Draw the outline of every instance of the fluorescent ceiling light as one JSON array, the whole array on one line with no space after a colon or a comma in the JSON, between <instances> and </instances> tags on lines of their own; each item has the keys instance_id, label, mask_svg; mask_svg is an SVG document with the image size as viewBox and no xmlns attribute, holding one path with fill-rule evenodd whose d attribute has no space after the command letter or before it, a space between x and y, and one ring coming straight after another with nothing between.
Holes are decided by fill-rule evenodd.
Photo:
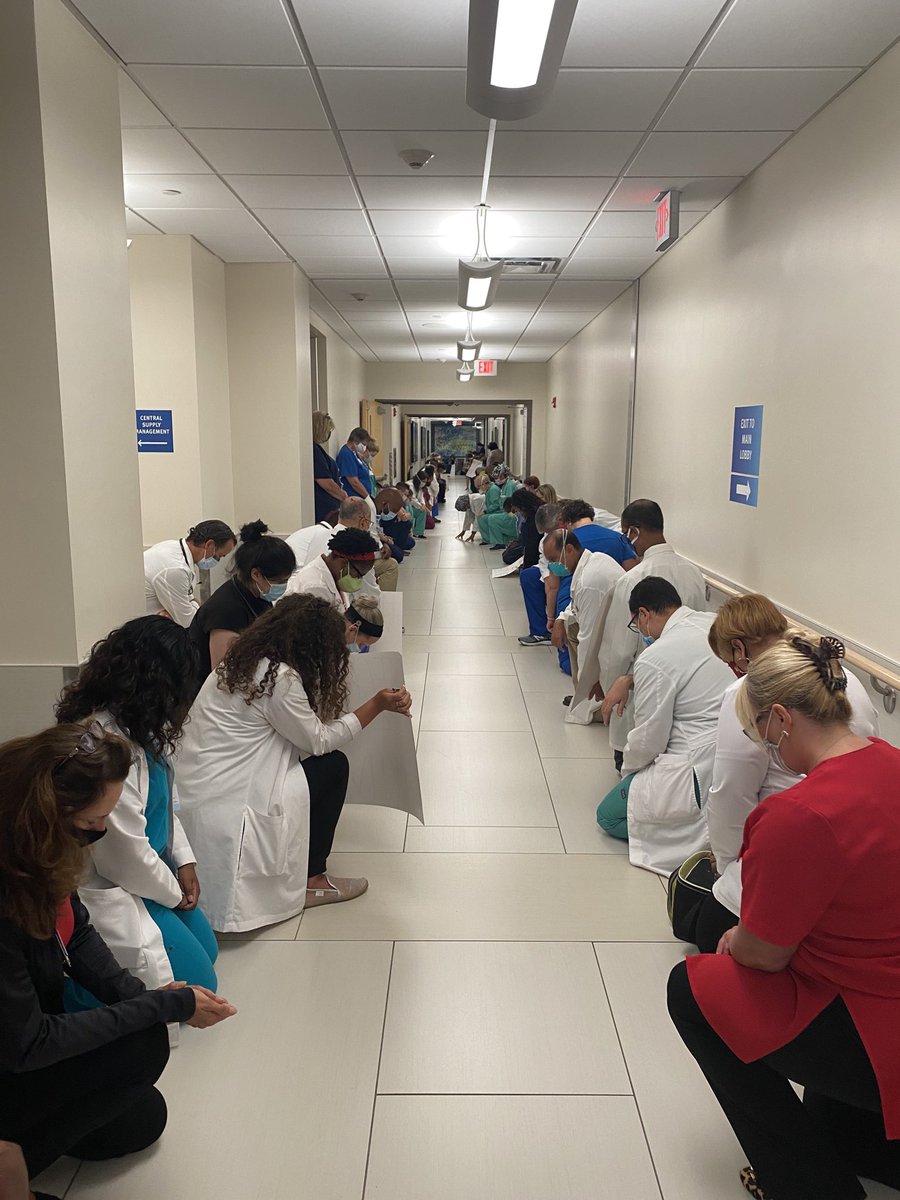
<instances>
[{"instance_id":1,"label":"fluorescent ceiling light","mask_svg":"<svg viewBox=\"0 0 900 1200\"><path fill-rule=\"evenodd\" d=\"M494 120L519 120L537 113L550 96L562 59L578 0L470 0L469 13L466 103L474 110Z\"/></svg>"},{"instance_id":2,"label":"fluorescent ceiling light","mask_svg":"<svg viewBox=\"0 0 900 1200\"><path fill-rule=\"evenodd\" d=\"M503 266L503 260L474 261L470 262L459 260L458 304L467 311L480 311L490 306L494 301Z\"/></svg>"},{"instance_id":3,"label":"fluorescent ceiling light","mask_svg":"<svg viewBox=\"0 0 900 1200\"><path fill-rule=\"evenodd\" d=\"M533 86L537 82L554 8L555 0L498 0L491 78L491 85L499 88L516 89Z\"/></svg>"},{"instance_id":4,"label":"fluorescent ceiling light","mask_svg":"<svg viewBox=\"0 0 900 1200\"><path fill-rule=\"evenodd\" d=\"M463 363L472 363L479 357L482 345L481 340L462 340L457 342L457 358Z\"/></svg>"},{"instance_id":5,"label":"fluorescent ceiling light","mask_svg":"<svg viewBox=\"0 0 900 1200\"><path fill-rule=\"evenodd\" d=\"M459 368L456 373L457 380L460 382L469 382L472 377L472 373L471 369L467 369Z\"/></svg>"}]
</instances>

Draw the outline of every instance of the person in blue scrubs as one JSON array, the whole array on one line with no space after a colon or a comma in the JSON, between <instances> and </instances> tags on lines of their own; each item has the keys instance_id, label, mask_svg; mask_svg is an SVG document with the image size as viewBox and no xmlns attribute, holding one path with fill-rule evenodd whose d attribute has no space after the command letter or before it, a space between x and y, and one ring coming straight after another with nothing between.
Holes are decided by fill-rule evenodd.
<instances>
[{"instance_id":1,"label":"person in blue scrubs","mask_svg":"<svg viewBox=\"0 0 900 1200\"><path fill-rule=\"evenodd\" d=\"M172 979L216 991L217 939L199 906L200 885L192 851L178 819L172 760L195 691L197 652L188 632L166 617L148 616L127 622L96 645L76 680L65 689L55 712L60 723L97 719L104 728L125 738L132 748L132 764L119 802L108 819L106 835L90 847L90 861L80 891L97 930L115 952L122 947L137 960L125 964L150 987L163 986ZM74 984L68 998L73 1007L93 1007L99 1002Z\"/></svg>"},{"instance_id":2,"label":"person in blue scrubs","mask_svg":"<svg viewBox=\"0 0 900 1200\"><path fill-rule=\"evenodd\" d=\"M571 531L575 531L582 546L591 552L608 554L626 570L637 564L638 556L632 545L622 533L594 523L595 509L583 499L575 499L566 502L562 507L560 515L560 523Z\"/></svg>"},{"instance_id":3,"label":"person in blue scrubs","mask_svg":"<svg viewBox=\"0 0 900 1200\"><path fill-rule=\"evenodd\" d=\"M368 481L371 473L361 460L361 456L367 454L369 435L365 429L358 427L351 431L345 445L338 451L337 460L341 487L348 496L359 496L367 500L372 496Z\"/></svg>"}]
</instances>

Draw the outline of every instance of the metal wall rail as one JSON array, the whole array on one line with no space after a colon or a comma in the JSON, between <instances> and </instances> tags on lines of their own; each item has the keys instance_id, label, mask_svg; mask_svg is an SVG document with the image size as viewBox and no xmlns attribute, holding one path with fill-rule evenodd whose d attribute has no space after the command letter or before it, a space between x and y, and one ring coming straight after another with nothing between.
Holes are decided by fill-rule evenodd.
<instances>
[{"instance_id":1,"label":"metal wall rail","mask_svg":"<svg viewBox=\"0 0 900 1200\"><path fill-rule=\"evenodd\" d=\"M846 650L845 662L869 676L872 688L881 696L885 711L890 715L895 711L900 685L900 666L880 660L868 649L854 645L841 638ZM702 569L707 588L707 600L711 600L711 592L717 592L729 598L750 594L748 590ZM804 616L779 605L781 609L791 621L824 635L830 632Z\"/></svg>"}]
</instances>

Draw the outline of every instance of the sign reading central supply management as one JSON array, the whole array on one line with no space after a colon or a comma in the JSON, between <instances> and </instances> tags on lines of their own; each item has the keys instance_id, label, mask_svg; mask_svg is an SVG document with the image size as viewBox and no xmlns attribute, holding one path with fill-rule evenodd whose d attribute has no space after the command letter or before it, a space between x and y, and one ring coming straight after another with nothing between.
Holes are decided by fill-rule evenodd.
<instances>
[{"instance_id":1,"label":"sign reading central supply management","mask_svg":"<svg viewBox=\"0 0 900 1200\"><path fill-rule=\"evenodd\" d=\"M758 505L759 483L761 460L761 442L763 415L763 405L736 407L734 413L730 493L729 500L753 507Z\"/></svg>"},{"instance_id":2,"label":"sign reading central supply management","mask_svg":"<svg viewBox=\"0 0 900 1200\"><path fill-rule=\"evenodd\" d=\"M139 453L174 453L172 410L154 409L156 410L136 410L137 445Z\"/></svg>"}]
</instances>

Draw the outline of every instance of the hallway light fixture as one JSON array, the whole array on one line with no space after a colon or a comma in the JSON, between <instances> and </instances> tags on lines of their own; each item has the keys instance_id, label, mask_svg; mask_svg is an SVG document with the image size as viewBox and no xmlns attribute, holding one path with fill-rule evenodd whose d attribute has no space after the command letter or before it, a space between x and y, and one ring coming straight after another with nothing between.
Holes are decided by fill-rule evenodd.
<instances>
[{"instance_id":1,"label":"hallway light fixture","mask_svg":"<svg viewBox=\"0 0 900 1200\"><path fill-rule=\"evenodd\" d=\"M549 98L562 60L578 0L470 0L469 13L466 101L470 108L490 118L500 120L520 120L536 113Z\"/></svg>"},{"instance_id":2,"label":"hallway light fixture","mask_svg":"<svg viewBox=\"0 0 900 1200\"><path fill-rule=\"evenodd\" d=\"M503 266L503 259L492 259L487 252L486 243L486 221L488 206L481 203L476 206L477 246L473 260L459 260L458 305L469 312L482 311L490 306L494 301Z\"/></svg>"},{"instance_id":3,"label":"hallway light fixture","mask_svg":"<svg viewBox=\"0 0 900 1200\"><path fill-rule=\"evenodd\" d=\"M461 367L457 369L456 376L458 381L462 383L468 382L471 380L473 373L471 367Z\"/></svg>"},{"instance_id":4,"label":"hallway light fixture","mask_svg":"<svg viewBox=\"0 0 900 1200\"><path fill-rule=\"evenodd\" d=\"M479 357L482 346L482 341L474 337L472 315L470 311L468 317L467 330L465 338L457 341L457 359L464 364L472 364Z\"/></svg>"}]
</instances>

